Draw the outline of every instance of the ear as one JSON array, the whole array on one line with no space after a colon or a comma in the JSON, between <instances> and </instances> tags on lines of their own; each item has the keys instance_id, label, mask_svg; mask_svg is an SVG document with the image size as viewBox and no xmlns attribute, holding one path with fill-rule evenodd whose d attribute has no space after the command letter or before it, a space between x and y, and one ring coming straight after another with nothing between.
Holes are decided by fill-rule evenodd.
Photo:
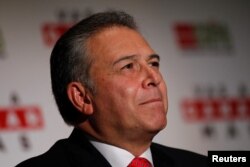
<instances>
[{"instance_id":1,"label":"ear","mask_svg":"<svg viewBox=\"0 0 250 167\"><path fill-rule=\"evenodd\" d=\"M72 83L68 84L67 90L67 94L69 99L71 102L75 107L75 108L81 112L86 115L91 115L93 112L93 106L90 94L89 93L87 90L81 83L77 82L70 82Z\"/></svg>"}]
</instances>

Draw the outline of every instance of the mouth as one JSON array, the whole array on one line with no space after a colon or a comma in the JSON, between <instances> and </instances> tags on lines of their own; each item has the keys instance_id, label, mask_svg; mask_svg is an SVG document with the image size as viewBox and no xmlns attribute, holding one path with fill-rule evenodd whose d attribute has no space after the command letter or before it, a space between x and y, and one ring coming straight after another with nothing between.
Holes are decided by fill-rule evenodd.
<instances>
[{"instance_id":1,"label":"mouth","mask_svg":"<svg viewBox=\"0 0 250 167\"><path fill-rule=\"evenodd\" d=\"M162 102L162 99L160 98L156 98L154 99L150 99L145 101L139 104L142 105L153 103Z\"/></svg>"}]
</instances>

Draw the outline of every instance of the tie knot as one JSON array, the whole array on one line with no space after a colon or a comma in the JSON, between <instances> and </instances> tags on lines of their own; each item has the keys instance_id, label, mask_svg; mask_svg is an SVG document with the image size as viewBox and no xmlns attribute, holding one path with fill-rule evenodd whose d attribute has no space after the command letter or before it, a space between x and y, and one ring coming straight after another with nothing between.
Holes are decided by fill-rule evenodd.
<instances>
[{"instance_id":1,"label":"tie knot","mask_svg":"<svg viewBox=\"0 0 250 167\"><path fill-rule=\"evenodd\" d=\"M138 157L134 158L128 166L129 167L152 167L151 163L146 159L141 157Z\"/></svg>"}]
</instances>

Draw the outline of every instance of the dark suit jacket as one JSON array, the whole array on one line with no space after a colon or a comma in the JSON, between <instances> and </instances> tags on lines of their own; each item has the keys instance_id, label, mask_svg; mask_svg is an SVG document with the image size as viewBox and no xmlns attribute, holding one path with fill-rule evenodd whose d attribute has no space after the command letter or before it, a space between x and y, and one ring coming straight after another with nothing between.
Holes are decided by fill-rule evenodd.
<instances>
[{"instance_id":1,"label":"dark suit jacket","mask_svg":"<svg viewBox=\"0 0 250 167\"><path fill-rule=\"evenodd\" d=\"M63 167L112 167L109 163L102 155L89 141L85 136L85 134L81 130L75 129L74 130L68 139L63 139L58 141L45 153L36 157L27 160L17 165L17 167L50 167L54 166ZM179 167L183 166L188 167L200 167L207 166L207 158L204 156L198 154L183 150L176 149L164 146L152 142L151 149L152 155L153 157L154 167Z\"/></svg>"}]
</instances>

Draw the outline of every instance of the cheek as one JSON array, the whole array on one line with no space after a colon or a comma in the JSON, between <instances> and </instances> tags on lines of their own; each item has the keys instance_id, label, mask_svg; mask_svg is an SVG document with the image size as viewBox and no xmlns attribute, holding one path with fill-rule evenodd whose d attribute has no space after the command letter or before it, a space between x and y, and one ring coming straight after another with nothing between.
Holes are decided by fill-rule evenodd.
<instances>
[{"instance_id":1,"label":"cheek","mask_svg":"<svg viewBox=\"0 0 250 167\"><path fill-rule=\"evenodd\" d=\"M161 88L162 95L164 99L164 103L166 111L167 113L168 105L168 98L167 91L167 87L165 83L165 81L163 85L162 83L160 90Z\"/></svg>"},{"instance_id":2,"label":"cheek","mask_svg":"<svg viewBox=\"0 0 250 167\"><path fill-rule=\"evenodd\" d=\"M161 86L162 93L167 96L167 87L165 82L163 82Z\"/></svg>"},{"instance_id":3,"label":"cheek","mask_svg":"<svg viewBox=\"0 0 250 167\"><path fill-rule=\"evenodd\" d=\"M122 92L123 92L125 97L126 95L128 99L132 99L134 102L136 99L136 98L138 95L140 87L140 82L138 82L136 78L131 78L128 80L122 81L122 83L120 83Z\"/></svg>"},{"instance_id":4,"label":"cheek","mask_svg":"<svg viewBox=\"0 0 250 167\"><path fill-rule=\"evenodd\" d=\"M136 84L132 82L127 80L125 81L119 80L116 82L112 83L112 87L111 84L109 90L113 99L114 107L119 110L121 115L126 114L126 115L129 114L133 113L136 108L136 99L138 92L138 86L134 85ZM131 112L132 110L133 112Z\"/></svg>"},{"instance_id":5,"label":"cheek","mask_svg":"<svg viewBox=\"0 0 250 167\"><path fill-rule=\"evenodd\" d=\"M100 100L106 101L110 101L112 103L121 103L121 102L125 103L127 101L124 99L128 99L131 94L133 94L134 90L135 89L131 86L129 86L128 82L126 82L124 81L111 79L109 80L102 78L101 80L100 78L96 84L97 85L99 85L96 88L96 96L100 96Z\"/></svg>"},{"instance_id":6,"label":"cheek","mask_svg":"<svg viewBox=\"0 0 250 167\"><path fill-rule=\"evenodd\" d=\"M116 75L106 75L101 77L95 78L94 83L96 90L96 96L95 98L100 102L107 107L111 107L116 108L116 107L129 108L135 107L136 96L138 95L138 91L139 85L136 78L132 78L120 77Z\"/></svg>"},{"instance_id":7,"label":"cheek","mask_svg":"<svg viewBox=\"0 0 250 167\"><path fill-rule=\"evenodd\" d=\"M132 86L131 87L128 83L127 85L124 89L124 95L129 96L131 98L133 98L135 96L138 89L136 87Z\"/></svg>"}]
</instances>

